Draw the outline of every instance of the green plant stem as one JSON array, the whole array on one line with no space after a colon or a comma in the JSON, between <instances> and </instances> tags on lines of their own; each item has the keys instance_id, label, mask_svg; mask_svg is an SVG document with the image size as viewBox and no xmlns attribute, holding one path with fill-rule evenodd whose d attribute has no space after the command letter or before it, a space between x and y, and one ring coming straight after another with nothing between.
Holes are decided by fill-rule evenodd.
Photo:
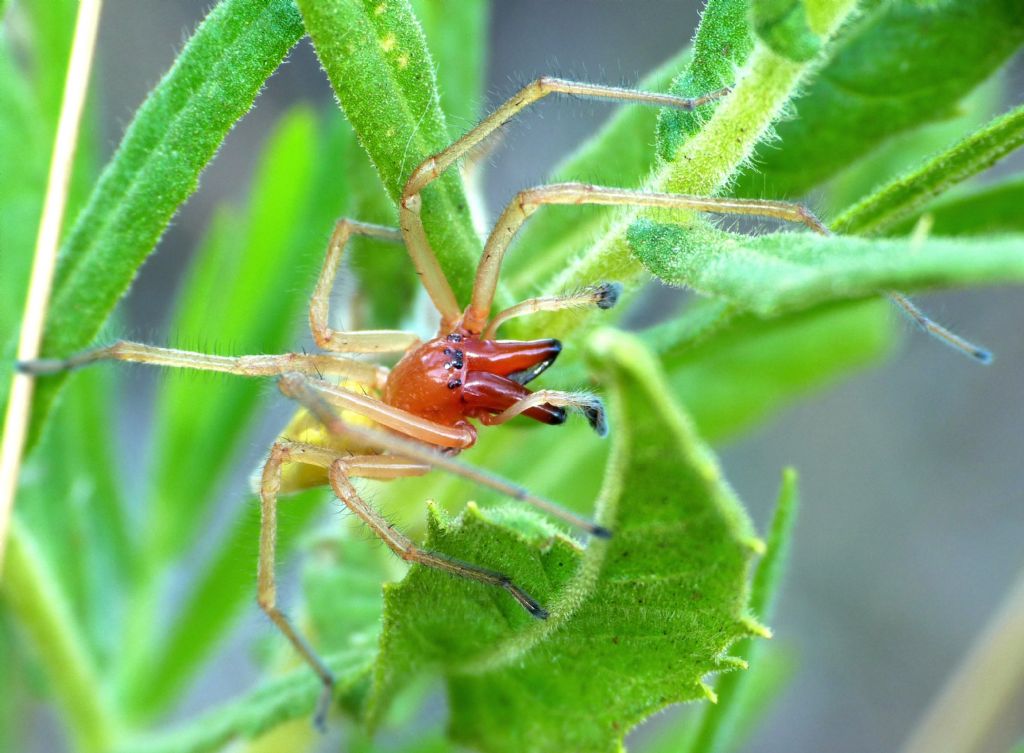
<instances>
[{"instance_id":1,"label":"green plant stem","mask_svg":"<svg viewBox=\"0 0 1024 753\"><path fill-rule=\"evenodd\" d=\"M83 751L107 751L114 740L118 725L87 649L80 639L80 632L73 619L70 610L28 530L15 517L10 534L5 577L0 588L0 594L15 616L24 633L33 644L77 745Z\"/></svg>"},{"instance_id":2,"label":"green plant stem","mask_svg":"<svg viewBox=\"0 0 1024 753\"><path fill-rule=\"evenodd\" d=\"M902 749L902 753L968 753L979 750L994 721L1019 694L1024 686L1024 572L1022 572L1001 606L965 656Z\"/></svg>"},{"instance_id":3,"label":"green plant stem","mask_svg":"<svg viewBox=\"0 0 1024 753\"><path fill-rule=\"evenodd\" d=\"M733 92L721 102L702 130L683 144L672 161L667 163L654 174L647 185L647 190L659 192L667 191L708 196L718 193L747 159L778 117L805 75L814 68L814 62L798 63L781 57L759 42L754 48ZM641 213L635 210L624 210L608 234L589 252L571 264L546 287L545 295L553 295L563 291L609 279L628 281L638 277L644 268L631 254L626 238L626 230ZM561 312L534 318L535 331L556 332L563 336L579 328L588 316L577 312ZM837 0L828 4L828 13L821 16L826 20L828 35L834 32L854 8L854 0Z\"/></svg>"}]
</instances>

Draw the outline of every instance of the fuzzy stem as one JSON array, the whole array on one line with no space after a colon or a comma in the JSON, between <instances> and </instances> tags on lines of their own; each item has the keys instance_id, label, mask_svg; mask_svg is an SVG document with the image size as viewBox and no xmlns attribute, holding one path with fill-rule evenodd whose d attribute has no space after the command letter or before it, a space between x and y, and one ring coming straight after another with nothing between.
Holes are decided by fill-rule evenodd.
<instances>
[{"instance_id":1,"label":"fuzzy stem","mask_svg":"<svg viewBox=\"0 0 1024 753\"><path fill-rule=\"evenodd\" d=\"M646 190L654 192L667 191L706 196L720 192L752 153L794 94L803 78L817 66L817 60L799 63L781 57L760 42L755 45L732 94L725 98L701 130L681 146L674 159L655 171L646 185ZM549 295L606 279L629 281L639 276L644 268L630 251L626 238L627 228L641 214L636 210L625 210L603 239L589 251L570 265L548 285L544 293ZM581 326L586 316L576 312L560 312L537 317L531 324L540 329L565 335ZM828 12L821 11L821 18L827 21L827 33L833 34L856 6L855 0L835 0L826 4Z\"/></svg>"},{"instance_id":2,"label":"fuzzy stem","mask_svg":"<svg viewBox=\"0 0 1024 753\"><path fill-rule=\"evenodd\" d=\"M117 725L88 652L81 641L70 610L31 535L15 517L10 533L6 578L0 586L0 593L34 647L69 726L80 751L108 751L114 739Z\"/></svg>"},{"instance_id":3,"label":"fuzzy stem","mask_svg":"<svg viewBox=\"0 0 1024 753\"><path fill-rule=\"evenodd\" d=\"M80 123L87 91L101 7L101 0L82 0L78 12L44 203L38 232L32 271L17 354L18 361L29 361L38 356L53 278ZM0 578L3 570L5 544L12 513L26 435L34 385L32 378L23 374L16 374L13 379L5 417L2 445L0 449Z\"/></svg>"}]
</instances>

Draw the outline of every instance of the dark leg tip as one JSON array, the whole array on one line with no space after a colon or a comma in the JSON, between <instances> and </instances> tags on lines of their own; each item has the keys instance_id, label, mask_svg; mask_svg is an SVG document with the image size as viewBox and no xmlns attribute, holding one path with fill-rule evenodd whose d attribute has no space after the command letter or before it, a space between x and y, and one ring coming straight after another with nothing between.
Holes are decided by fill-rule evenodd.
<instances>
[{"instance_id":1,"label":"dark leg tip","mask_svg":"<svg viewBox=\"0 0 1024 753\"><path fill-rule=\"evenodd\" d=\"M623 289L622 284L617 282L605 282L598 286L596 293L596 301L598 308L605 310L610 309L616 305L619 299Z\"/></svg>"},{"instance_id":2,"label":"dark leg tip","mask_svg":"<svg viewBox=\"0 0 1024 753\"><path fill-rule=\"evenodd\" d=\"M600 401L595 400L593 404L585 406L581 409L588 422L597 434L602 437L607 436L608 432L608 426L603 405Z\"/></svg>"},{"instance_id":3,"label":"dark leg tip","mask_svg":"<svg viewBox=\"0 0 1024 753\"><path fill-rule=\"evenodd\" d=\"M534 617L538 619L545 620L549 618L549 612L538 604L535 603L527 606L528 612Z\"/></svg>"},{"instance_id":4,"label":"dark leg tip","mask_svg":"<svg viewBox=\"0 0 1024 753\"><path fill-rule=\"evenodd\" d=\"M603 526L596 525L591 528L590 532L594 537L609 540L613 535L611 530Z\"/></svg>"},{"instance_id":5,"label":"dark leg tip","mask_svg":"<svg viewBox=\"0 0 1024 753\"><path fill-rule=\"evenodd\" d=\"M971 356L982 365L990 365L993 361L994 357L991 351L979 348L972 351Z\"/></svg>"}]
</instances>

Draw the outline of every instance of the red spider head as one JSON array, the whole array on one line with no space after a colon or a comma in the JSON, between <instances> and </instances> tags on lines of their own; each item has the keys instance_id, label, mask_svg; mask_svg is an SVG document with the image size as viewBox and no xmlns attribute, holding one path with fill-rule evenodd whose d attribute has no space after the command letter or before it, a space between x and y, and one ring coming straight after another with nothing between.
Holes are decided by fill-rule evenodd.
<instances>
[{"instance_id":1,"label":"red spider head","mask_svg":"<svg viewBox=\"0 0 1024 753\"><path fill-rule=\"evenodd\" d=\"M523 386L550 366L561 351L561 344L555 339L528 341L500 341L483 339L462 330L431 340L408 352L391 371L385 389L384 400L390 405L443 424L454 425L468 417L478 418L484 422L532 393ZM548 424L562 424L566 417L564 408L544 404L526 410L523 415Z\"/></svg>"}]
</instances>

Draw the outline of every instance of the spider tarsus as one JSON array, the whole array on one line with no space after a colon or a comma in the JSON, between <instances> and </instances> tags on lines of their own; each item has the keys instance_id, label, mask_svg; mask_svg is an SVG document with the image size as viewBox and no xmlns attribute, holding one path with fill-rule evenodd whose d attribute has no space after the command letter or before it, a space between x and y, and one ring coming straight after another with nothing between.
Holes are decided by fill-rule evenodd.
<instances>
[{"instance_id":1,"label":"spider tarsus","mask_svg":"<svg viewBox=\"0 0 1024 753\"><path fill-rule=\"evenodd\" d=\"M976 360L983 365L989 365L994 361L994 356L992 352L988 350L980 348L975 348L970 355Z\"/></svg>"},{"instance_id":2,"label":"spider tarsus","mask_svg":"<svg viewBox=\"0 0 1024 753\"><path fill-rule=\"evenodd\" d=\"M28 375L46 375L58 373L69 369L71 365L69 361L65 359L39 359L28 361L16 361L14 365L17 372Z\"/></svg>"},{"instance_id":3,"label":"spider tarsus","mask_svg":"<svg viewBox=\"0 0 1024 753\"><path fill-rule=\"evenodd\" d=\"M616 282L605 282L598 286L595 292L596 305L603 310L611 309L617 304L623 289L623 284Z\"/></svg>"},{"instance_id":4,"label":"spider tarsus","mask_svg":"<svg viewBox=\"0 0 1024 753\"><path fill-rule=\"evenodd\" d=\"M327 719L334 696L334 688L335 682L333 677L329 674L321 677L323 688L314 714L313 721L314 728L321 734L327 734ZM325 667L323 671L327 671Z\"/></svg>"},{"instance_id":5,"label":"spider tarsus","mask_svg":"<svg viewBox=\"0 0 1024 753\"><path fill-rule=\"evenodd\" d=\"M581 406L580 409L590 425L598 435L602 437L607 436L608 432L608 427L605 410L601 400L594 398L590 402Z\"/></svg>"},{"instance_id":6,"label":"spider tarsus","mask_svg":"<svg viewBox=\"0 0 1024 753\"><path fill-rule=\"evenodd\" d=\"M595 537L607 540L612 538L612 531L608 528L598 525L594 525L590 530L591 535Z\"/></svg>"}]
</instances>

